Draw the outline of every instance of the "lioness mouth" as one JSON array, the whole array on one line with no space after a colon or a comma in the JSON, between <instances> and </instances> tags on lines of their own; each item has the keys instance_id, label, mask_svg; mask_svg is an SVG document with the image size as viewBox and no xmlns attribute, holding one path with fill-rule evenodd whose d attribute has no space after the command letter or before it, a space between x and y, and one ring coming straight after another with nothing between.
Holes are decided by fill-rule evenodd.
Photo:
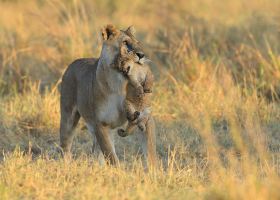
<instances>
[{"instance_id":1,"label":"lioness mouth","mask_svg":"<svg viewBox=\"0 0 280 200\"><path fill-rule=\"evenodd\" d=\"M142 65L147 62L150 61L150 60L145 57L142 58L137 61L137 63Z\"/></svg>"}]
</instances>

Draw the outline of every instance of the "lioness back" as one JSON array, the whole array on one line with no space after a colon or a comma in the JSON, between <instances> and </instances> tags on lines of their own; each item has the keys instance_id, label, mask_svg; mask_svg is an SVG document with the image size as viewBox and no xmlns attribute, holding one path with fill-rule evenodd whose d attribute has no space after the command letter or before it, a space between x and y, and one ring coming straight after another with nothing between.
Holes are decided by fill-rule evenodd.
<instances>
[{"instance_id":1,"label":"lioness back","mask_svg":"<svg viewBox=\"0 0 280 200\"><path fill-rule=\"evenodd\" d=\"M70 77L73 78L79 79L80 78L84 75L86 75L83 73L86 73L96 71L98 60L97 58L81 58L74 61L69 65L64 74L62 78L62 84L65 80L66 82Z\"/></svg>"},{"instance_id":2,"label":"lioness back","mask_svg":"<svg viewBox=\"0 0 280 200\"><path fill-rule=\"evenodd\" d=\"M77 106L77 103L81 102L82 103L87 104L90 102L84 102L89 100L83 99L79 99L77 98L82 98L85 96L81 94L85 94L91 89L94 78L95 80L95 75L97 67L98 59L94 58L82 58L76 60L69 65L64 74L62 78L61 89L61 102L60 100L61 107L61 111L70 112L72 111L74 106L78 107ZM83 110L79 110L79 112L83 112Z\"/></svg>"}]
</instances>

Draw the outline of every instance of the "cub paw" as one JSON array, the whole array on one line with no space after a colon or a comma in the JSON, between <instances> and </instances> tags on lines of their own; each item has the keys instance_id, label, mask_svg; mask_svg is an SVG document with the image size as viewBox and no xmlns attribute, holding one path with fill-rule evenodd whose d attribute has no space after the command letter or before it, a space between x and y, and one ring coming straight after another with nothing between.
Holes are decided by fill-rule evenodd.
<instances>
[{"instance_id":1,"label":"cub paw","mask_svg":"<svg viewBox=\"0 0 280 200\"><path fill-rule=\"evenodd\" d=\"M152 89L144 89L144 93L152 93Z\"/></svg>"},{"instance_id":2,"label":"cub paw","mask_svg":"<svg viewBox=\"0 0 280 200\"><path fill-rule=\"evenodd\" d=\"M126 131L123 129L118 129L118 132L117 130L118 135L122 137L126 137L127 135Z\"/></svg>"},{"instance_id":3,"label":"cub paw","mask_svg":"<svg viewBox=\"0 0 280 200\"><path fill-rule=\"evenodd\" d=\"M133 121L137 119L140 115L140 112L139 111L135 111L132 115L132 113L127 113L127 119L132 122Z\"/></svg>"},{"instance_id":4,"label":"cub paw","mask_svg":"<svg viewBox=\"0 0 280 200\"><path fill-rule=\"evenodd\" d=\"M146 130L146 126L144 124L140 123L139 125L138 123L138 129L139 127L140 131L145 132Z\"/></svg>"},{"instance_id":5,"label":"cub paw","mask_svg":"<svg viewBox=\"0 0 280 200\"><path fill-rule=\"evenodd\" d=\"M139 111L135 111L134 114L134 120L135 120L140 116L140 112Z\"/></svg>"},{"instance_id":6,"label":"cub paw","mask_svg":"<svg viewBox=\"0 0 280 200\"><path fill-rule=\"evenodd\" d=\"M144 96L144 91L142 86L140 86L136 88L136 94L138 98L140 98Z\"/></svg>"},{"instance_id":7,"label":"cub paw","mask_svg":"<svg viewBox=\"0 0 280 200\"><path fill-rule=\"evenodd\" d=\"M134 112L133 114L127 113L127 120L130 121L134 121Z\"/></svg>"}]
</instances>

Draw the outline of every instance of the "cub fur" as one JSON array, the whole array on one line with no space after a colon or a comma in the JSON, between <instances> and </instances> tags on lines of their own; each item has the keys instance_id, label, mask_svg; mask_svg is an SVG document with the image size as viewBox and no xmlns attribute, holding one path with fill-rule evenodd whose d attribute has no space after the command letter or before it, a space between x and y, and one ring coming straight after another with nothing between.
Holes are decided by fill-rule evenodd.
<instances>
[{"instance_id":1,"label":"cub fur","mask_svg":"<svg viewBox=\"0 0 280 200\"><path fill-rule=\"evenodd\" d=\"M121 48L121 52L117 59L115 66L127 77L129 81L128 84L127 93L124 106L127 116L128 122L129 120L128 126L126 130L122 129L118 129L118 135L124 137L132 133L136 126L142 131L146 131L146 123L150 115L151 111L151 102L152 90L154 79L153 75L148 65L144 64L135 63L132 56L125 49Z\"/></svg>"}]
</instances>

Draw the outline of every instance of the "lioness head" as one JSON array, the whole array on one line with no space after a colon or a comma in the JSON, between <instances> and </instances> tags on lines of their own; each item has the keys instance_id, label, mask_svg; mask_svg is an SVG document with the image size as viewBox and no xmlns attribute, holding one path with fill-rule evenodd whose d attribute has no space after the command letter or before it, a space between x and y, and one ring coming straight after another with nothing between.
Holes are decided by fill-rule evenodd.
<instances>
[{"instance_id":1,"label":"lioness head","mask_svg":"<svg viewBox=\"0 0 280 200\"><path fill-rule=\"evenodd\" d=\"M137 63L142 64L146 61L146 57L141 47L140 42L136 40L135 35L134 37L135 32L134 28L131 26L129 27L125 30L120 30L116 29L113 25L106 25L102 30L102 35L103 43L101 57L106 63L109 67L112 64L119 55L129 55L129 56L133 61Z\"/></svg>"}]
</instances>

